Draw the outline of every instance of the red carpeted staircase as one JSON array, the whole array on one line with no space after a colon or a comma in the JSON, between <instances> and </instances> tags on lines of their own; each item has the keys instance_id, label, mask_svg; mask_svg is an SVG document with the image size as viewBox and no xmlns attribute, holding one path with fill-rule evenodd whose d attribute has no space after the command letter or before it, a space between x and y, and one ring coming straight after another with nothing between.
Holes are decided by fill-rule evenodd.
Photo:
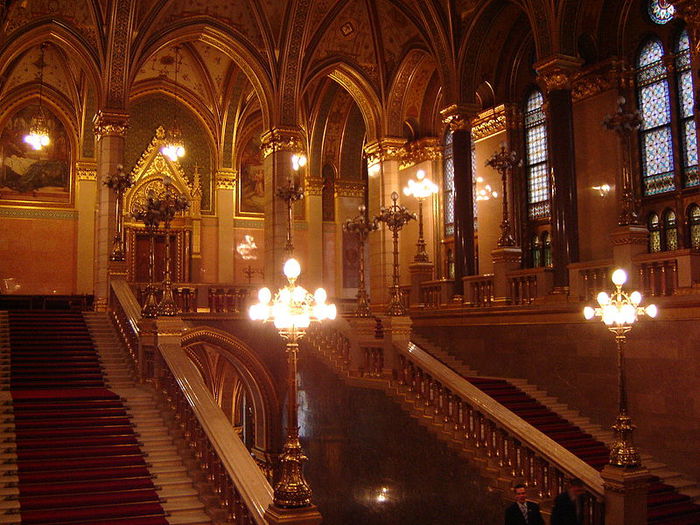
<instances>
[{"instance_id":1,"label":"red carpeted staircase","mask_svg":"<svg viewBox=\"0 0 700 525\"><path fill-rule=\"evenodd\" d=\"M602 469L608 461L609 451L606 445L563 418L505 379L477 377L465 377L468 381L549 437L598 470ZM675 488L660 481L658 477L653 477L648 498L648 515L650 524L677 525L700 525L700 505L694 504L690 497L678 493Z\"/></svg>"},{"instance_id":2,"label":"red carpeted staircase","mask_svg":"<svg viewBox=\"0 0 700 525\"><path fill-rule=\"evenodd\" d=\"M145 458L128 414L120 398L106 387L100 361L81 313L56 311L12 311L8 313L10 356L9 388L12 397L16 463L9 468L17 480L20 519L22 524L159 525L168 523Z\"/></svg>"}]
</instances>

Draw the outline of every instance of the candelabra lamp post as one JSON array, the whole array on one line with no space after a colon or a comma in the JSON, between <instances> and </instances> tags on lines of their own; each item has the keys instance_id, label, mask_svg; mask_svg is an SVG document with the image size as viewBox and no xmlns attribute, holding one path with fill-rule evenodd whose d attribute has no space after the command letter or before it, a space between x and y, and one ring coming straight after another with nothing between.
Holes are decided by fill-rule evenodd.
<instances>
[{"instance_id":1,"label":"candelabra lamp post","mask_svg":"<svg viewBox=\"0 0 700 525\"><path fill-rule=\"evenodd\" d=\"M114 192L116 197L115 202L116 223L112 251L110 257L110 261L125 261L125 247L123 221L123 214L122 210L124 193L134 184L130 174L125 172L122 165L118 165L115 173L108 175L103 183Z\"/></svg>"},{"instance_id":2,"label":"candelabra lamp post","mask_svg":"<svg viewBox=\"0 0 700 525\"><path fill-rule=\"evenodd\" d=\"M627 276L624 270L618 268L612 275L612 281L616 288L610 295L602 290L597 297L598 307L592 307L588 306L584 308L584 317L589 320L597 317L603 321L610 332L614 334L617 346L618 390L618 415L615 423L612 427L615 436L610 448L610 464L614 466L630 468L641 466L640 455L633 441L633 434L634 426L628 412L624 364L624 347L627 335L639 317L646 316L653 318L657 316L658 310L654 303L641 308L642 296L640 292L636 291L628 293L622 290L622 286L627 280Z\"/></svg>"},{"instance_id":3,"label":"candelabra lamp post","mask_svg":"<svg viewBox=\"0 0 700 525\"><path fill-rule=\"evenodd\" d=\"M369 221L367 216L365 204L358 207L361 214L352 219L348 219L343 226L343 230L356 235L359 241L359 260L358 281L357 304L355 313L356 317L371 317L371 310L365 280L365 244L368 237L369 233L376 230L379 225L374 221Z\"/></svg>"},{"instance_id":4,"label":"candelabra lamp post","mask_svg":"<svg viewBox=\"0 0 700 525\"><path fill-rule=\"evenodd\" d=\"M144 204L139 206L132 214L135 219L144 223L145 228L149 235L149 254L148 269L149 281L146 290L146 295L142 307L142 316L145 318L153 318L157 317L158 311L158 303L156 299L155 288L155 234L160 221L160 215L158 207L155 204L155 196L153 191L150 191Z\"/></svg>"},{"instance_id":5,"label":"candelabra lamp post","mask_svg":"<svg viewBox=\"0 0 700 525\"><path fill-rule=\"evenodd\" d=\"M307 459L303 453L299 438L296 376L297 372L297 355L299 347L299 341L305 334L310 324L327 319L334 319L336 315L336 305L326 303L327 295L323 288L317 289L313 295L296 283L301 271L300 263L295 258L289 258L284 265L284 273L288 283L273 296L269 288L261 288L258 293L258 302L250 307L249 314L251 319L266 322L272 322L282 338L286 341L286 348L288 368L287 385L288 400L287 407L287 435L280 461L280 477L274 488L274 505L283 508L297 508L310 506L312 491L303 474L302 464Z\"/></svg>"},{"instance_id":6,"label":"candelabra lamp post","mask_svg":"<svg viewBox=\"0 0 700 525\"><path fill-rule=\"evenodd\" d=\"M292 255L294 250L293 239L293 203L304 198L303 188L296 182L294 177L290 175L287 186L281 187L277 189L275 195L287 203L287 237L285 247L285 251L288 256ZM292 155L292 168L295 173L298 173L300 169L306 165L307 161L305 155Z\"/></svg>"},{"instance_id":7,"label":"candelabra lamp post","mask_svg":"<svg viewBox=\"0 0 700 525\"><path fill-rule=\"evenodd\" d=\"M183 194L175 194L172 187L172 182L170 178L166 176L163 180L165 189L159 197L153 201L158 210L159 216L164 224L165 228L165 269L164 278L162 286L163 292L161 300L158 306L158 315L167 316L175 316L177 313L177 306L174 299L172 287L171 251L170 232L170 224L177 213L184 211L189 208L189 203Z\"/></svg>"},{"instance_id":8,"label":"candelabra lamp post","mask_svg":"<svg viewBox=\"0 0 700 525\"><path fill-rule=\"evenodd\" d=\"M608 130L615 131L619 138L623 155L622 180L622 187L618 225L622 226L639 224L639 216L632 186L631 161L632 135L638 130L642 123L641 115L638 110L625 111L625 97L620 97L617 102L618 106L615 113L604 118L603 124Z\"/></svg>"},{"instance_id":9,"label":"candelabra lamp post","mask_svg":"<svg viewBox=\"0 0 700 525\"><path fill-rule=\"evenodd\" d=\"M487 160L486 165L495 169L501 174L503 192L502 213L501 234L497 243L498 247L514 247L516 243L511 231L508 206L508 175L511 174L514 168L523 164L518 160L516 151L507 151L504 145L501 145L500 150Z\"/></svg>"},{"instance_id":10,"label":"candelabra lamp post","mask_svg":"<svg viewBox=\"0 0 700 525\"><path fill-rule=\"evenodd\" d=\"M387 309L387 315L394 316L398 316L405 315L406 310L401 301L401 297L399 285L399 259L398 242L400 230L411 220L416 220L416 216L405 208L397 203L399 196L397 192L392 192L391 197L393 203L390 207L381 206L379 215L374 218L375 223L381 222L385 223L392 232L393 236L393 281L391 291L390 300Z\"/></svg>"},{"instance_id":11,"label":"candelabra lamp post","mask_svg":"<svg viewBox=\"0 0 700 525\"><path fill-rule=\"evenodd\" d=\"M438 192L438 186L427 178L423 170L419 170L416 174L417 182L409 178L408 185L402 190L406 196L412 196L416 198L418 202L418 218L419 234L417 244L417 252L414 258L414 262L421 263L429 263L429 257L426 251L426 244L424 240L423 229L423 217L422 208L423 200Z\"/></svg>"}]
</instances>

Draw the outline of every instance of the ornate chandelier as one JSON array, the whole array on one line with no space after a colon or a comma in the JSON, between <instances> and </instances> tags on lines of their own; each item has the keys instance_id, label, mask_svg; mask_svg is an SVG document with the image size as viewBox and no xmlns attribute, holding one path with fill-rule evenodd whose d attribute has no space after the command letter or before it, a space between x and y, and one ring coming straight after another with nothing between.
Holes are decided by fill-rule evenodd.
<instances>
[{"instance_id":1,"label":"ornate chandelier","mask_svg":"<svg viewBox=\"0 0 700 525\"><path fill-rule=\"evenodd\" d=\"M172 161L174 162L183 157L186 152L181 128L178 122L178 107L176 101L173 118L173 123L167 134L166 143L162 148L161 152ZM175 46L175 70L174 81L177 86L180 58L180 46Z\"/></svg>"},{"instance_id":2,"label":"ornate chandelier","mask_svg":"<svg viewBox=\"0 0 700 525\"><path fill-rule=\"evenodd\" d=\"M43 75L45 50L47 43L42 43L40 47L41 53L39 63L39 106L36 112L32 117L27 135L24 138L24 142L28 144L35 150L40 150L44 147L50 144L50 137L47 117L42 107Z\"/></svg>"}]
</instances>

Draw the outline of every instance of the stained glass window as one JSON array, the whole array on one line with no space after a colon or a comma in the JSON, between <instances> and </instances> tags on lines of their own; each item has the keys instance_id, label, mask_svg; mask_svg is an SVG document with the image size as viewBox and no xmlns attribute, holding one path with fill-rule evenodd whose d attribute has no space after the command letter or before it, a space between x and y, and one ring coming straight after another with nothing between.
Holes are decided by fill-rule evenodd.
<instances>
[{"instance_id":1,"label":"stained glass window","mask_svg":"<svg viewBox=\"0 0 700 525\"><path fill-rule=\"evenodd\" d=\"M649 236L649 252L652 253L661 252L661 241L659 219L657 213L650 213L647 223L650 235Z\"/></svg>"},{"instance_id":2,"label":"stained glass window","mask_svg":"<svg viewBox=\"0 0 700 525\"><path fill-rule=\"evenodd\" d=\"M669 85L665 66L663 62L664 49L658 40L650 40L642 49L638 57L637 72L638 103L641 111L642 123L640 130L640 139L642 154L642 174L643 190L645 195L653 195L674 190L673 151L671 128L671 111Z\"/></svg>"},{"instance_id":3,"label":"stained glass window","mask_svg":"<svg viewBox=\"0 0 700 525\"><path fill-rule=\"evenodd\" d=\"M545 115L543 108L544 99L540 91L534 90L529 96L526 103L525 122L525 131L528 186L528 207L530 219L542 219L550 216L550 193L549 170L547 143L547 133Z\"/></svg>"},{"instance_id":4,"label":"stained glass window","mask_svg":"<svg viewBox=\"0 0 700 525\"><path fill-rule=\"evenodd\" d=\"M654 23L661 25L665 24L672 20L675 14L675 9L669 0L650 0L648 4L648 12L651 19Z\"/></svg>"},{"instance_id":5,"label":"stained glass window","mask_svg":"<svg viewBox=\"0 0 700 525\"><path fill-rule=\"evenodd\" d=\"M445 237L452 237L454 233L455 205L454 168L453 146L452 133L449 129L445 135L445 141L443 163L443 197L444 201L443 210L443 217L445 233Z\"/></svg>"},{"instance_id":6,"label":"stained glass window","mask_svg":"<svg viewBox=\"0 0 700 525\"><path fill-rule=\"evenodd\" d=\"M678 249L678 231L675 212L671 210L667 210L664 214L664 221L663 219L664 230L665 250L670 251Z\"/></svg>"},{"instance_id":7,"label":"stained glass window","mask_svg":"<svg viewBox=\"0 0 700 525\"><path fill-rule=\"evenodd\" d=\"M678 38L676 45L676 69L678 88L680 124L683 176L684 183L686 187L696 186L700 185L700 175L698 171L698 152L696 126L694 115L694 108L695 104L690 56L690 39L687 31L683 31Z\"/></svg>"},{"instance_id":8,"label":"stained glass window","mask_svg":"<svg viewBox=\"0 0 700 525\"><path fill-rule=\"evenodd\" d=\"M543 256L543 262L545 267L552 267L553 263L552 258L552 249L550 237L550 232L546 231L542 234Z\"/></svg>"},{"instance_id":9,"label":"stained glass window","mask_svg":"<svg viewBox=\"0 0 700 525\"><path fill-rule=\"evenodd\" d=\"M538 267L542 266L542 249L541 251L542 246L539 237L535 234L532 239L531 244L531 249L532 267Z\"/></svg>"}]
</instances>

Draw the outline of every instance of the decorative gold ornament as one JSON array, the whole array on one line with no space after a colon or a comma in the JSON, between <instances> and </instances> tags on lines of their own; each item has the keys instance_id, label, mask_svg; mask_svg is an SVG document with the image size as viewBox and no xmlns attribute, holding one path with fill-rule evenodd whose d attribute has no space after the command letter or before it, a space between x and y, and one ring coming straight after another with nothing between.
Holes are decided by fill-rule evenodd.
<instances>
[{"instance_id":1,"label":"decorative gold ornament","mask_svg":"<svg viewBox=\"0 0 700 525\"><path fill-rule=\"evenodd\" d=\"M216 189L221 190L235 190L238 177L238 173L237 170L230 170L222 169L216 173L215 179L215 183Z\"/></svg>"},{"instance_id":2,"label":"decorative gold ornament","mask_svg":"<svg viewBox=\"0 0 700 525\"><path fill-rule=\"evenodd\" d=\"M557 90L571 90L571 82L576 72L583 63L583 59L558 54L542 60L534 64L538 77L541 86L546 93Z\"/></svg>"},{"instance_id":3,"label":"decorative gold ornament","mask_svg":"<svg viewBox=\"0 0 700 525\"><path fill-rule=\"evenodd\" d=\"M111 261L125 261L125 249L122 206L124 194L133 184L133 180L130 173L125 172L121 163L113 174L108 174L103 183L115 193L115 208L116 220L115 233L112 252L110 256Z\"/></svg>"},{"instance_id":4,"label":"decorative gold ornament","mask_svg":"<svg viewBox=\"0 0 700 525\"><path fill-rule=\"evenodd\" d=\"M305 183L304 187L306 195L311 196L321 196L323 188L323 179L311 177L307 177Z\"/></svg>"},{"instance_id":5,"label":"decorative gold ornament","mask_svg":"<svg viewBox=\"0 0 700 525\"><path fill-rule=\"evenodd\" d=\"M76 162L75 167L76 177L78 181L97 181L97 173L96 164L93 162Z\"/></svg>"},{"instance_id":6,"label":"decorative gold ornament","mask_svg":"<svg viewBox=\"0 0 700 525\"><path fill-rule=\"evenodd\" d=\"M400 166L400 169L405 169L426 161L441 160L443 148L438 137L426 137L421 139L411 142L405 144Z\"/></svg>"},{"instance_id":7,"label":"decorative gold ornament","mask_svg":"<svg viewBox=\"0 0 700 525\"><path fill-rule=\"evenodd\" d=\"M611 276L616 289L610 296L605 292L600 292L597 296L598 307L585 307L583 312L586 319L590 320L596 317L600 318L614 335L617 344L618 390L619 412L615 423L612 427L615 433L615 437L610 449L610 465L626 468L632 468L641 466L640 454L634 444L633 437L634 426L628 414L624 364L624 343L635 322L642 316L656 317L658 310L654 303L644 307L639 306L642 301L642 294L637 291L628 294L621 289L627 280L627 276L623 269L616 269Z\"/></svg>"},{"instance_id":8,"label":"decorative gold ornament","mask_svg":"<svg viewBox=\"0 0 700 525\"><path fill-rule=\"evenodd\" d=\"M358 317L371 317L371 312L370 303L366 288L365 279L365 244L369 234L377 229L378 225L376 221L369 221L365 204L358 207L361 214L352 219L348 219L343 226L343 230L356 235L359 241L359 258L358 281L358 291L356 296L357 302L355 314Z\"/></svg>"},{"instance_id":9,"label":"decorative gold ornament","mask_svg":"<svg viewBox=\"0 0 700 525\"><path fill-rule=\"evenodd\" d=\"M367 160L367 164L371 175L376 174L379 168L381 163L393 160L401 160L404 152L405 139L394 137L387 137L369 144L364 149Z\"/></svg>"},{"instance_id":10,"label":"decorative gold ornament","mask_svg":"<svg viewBox=\"0 0 700 525\"><path fill-rule=\"evenodd\" d=\"M453 104L439 111L443 122L448 126L451 131L467 130L467 131L471 129L471 124L481 108L475 104Z\"/></svg>"},{"instance_id":11,"label":"decorative gold ornament","mask_svg":"<svg viewBox=\"0 0 700 525\"><path fill-rule=\"evenodd\" d=\"M96 113L96 114L93 120L94 132L98 140L108 136L123 137L125 136L128 128L128 114L120 112L101 110Z\"/></svg>"},{"instance_id":12,"label":"decorative gold ornament","mask_svg":"<svg viewBox=\"0 0 700 525\"><path fill-rule=\"evenodd\" d=\"M276 127L264 133L261 137L263 159L275 152L285 151L300 155L305 151L304 144L303 135L300 129L296 128L292 128Z\"/></svg>"},{"instance_id":13,"label":"decorative gold ornament","mask_svg":"<svg viewBox=\"0 0 700 525\"><path fill-rule=\"evenodd\" d=\"M499 151L495 153L487 160L486 165L491 167L497 170L501 176L502 180L502 192L503 196L502 211L501 234L497 244L500 247L514 247L516 243L513 237L509 218L508 199L508 175L512 176L513 169L522 165L522 161L518 159L517 151L507 151L504 143L502 144Z\"/></svg>"},{"instance_id":14,"label":"decorative gold ornament","mask_svg":"<svg viewBox=\"0 0 700 525\"><path fill-rule=\"evenodd\" d=\"M45 51L48 44L45 42L40 45L40 58L38 63L39 71L39 86L38 109L32 117L30 123L27 135L24 136L24 142L28 144L35 150L40 150L44 147L50 144L50 132L48 124L48 120L42 105L43 77L43 73L45 65Z\"/></svg>"},{"instance_id":15,"label":"decorative gold ornament","mask_svg":"<svg viewBox=\"0 0 700 525\"><path fill-rule=\"evenodd\" d=\"M276 190L275 195L286 202L287 206L287 237L285 247L285 251L290 257L294 252L293 238L293 203L304 198L304 191L302 187L296 183L296 177L290 173L287 185ZM307 161L306 156L296 154L292 156L292 169L294 173L298 173L300 169L306 165Z\"/></svg>"},{"instance_id":16,"label":"decorative gold ornament","mask_svg":"<svg viewBox=\"0 0 700 525\"><path fill-rule=\"evenodd\" d=\"M505 105L501 105L486 112L480 113L476 119L472 122L471 131L472 140L478 140L489 137L505 130L507 121Z\"/></svg>"},{"instance_id":17,"label":"decorative gold ornament","mask_svg":"<svg viewBox=\"0 0 700 525\"><path fill-rule=\"evenodd\" d=\"M416 198L418 202L418 216L419 234L417 244L417 252L414 258L414 262L425 263L429 263L429 257L426 250L426 245L423 234L423 212L422 210L423 200L430 197L438 192L438 186L427 178L424 170L419 170L416 174L417 182L410 178L407 185L403 190L405 196L412 196Z\"/></svg>"},{"instance_id":18,"label":"decorative gold ornament","mask_svg":"<svg viewBox=\"0 0 700 525\"><path fill-rule=\"evenodd\" d=\"M345 197L364 198L366 190L366 186L365 182L344 180L335 180L335 196Z\"/></svg>"}]
</instances>

